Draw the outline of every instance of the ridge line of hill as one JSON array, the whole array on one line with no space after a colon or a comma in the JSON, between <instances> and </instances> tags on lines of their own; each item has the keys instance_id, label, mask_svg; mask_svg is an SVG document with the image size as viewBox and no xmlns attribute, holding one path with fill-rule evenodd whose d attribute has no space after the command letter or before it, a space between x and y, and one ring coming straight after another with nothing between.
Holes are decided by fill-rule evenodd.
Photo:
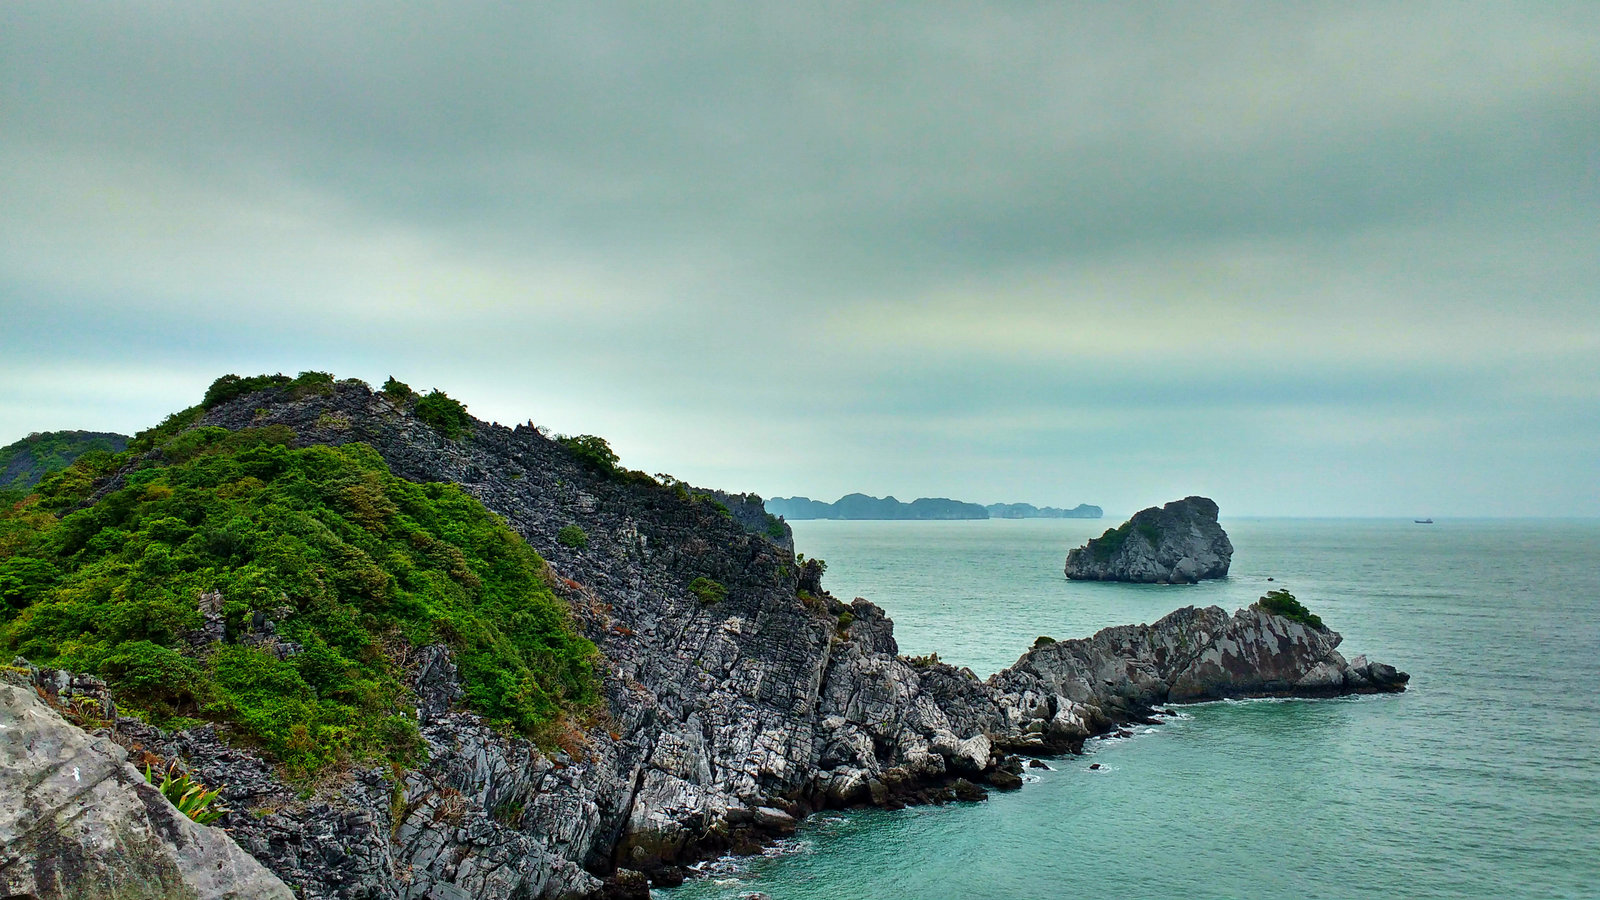
<instances>
[{"instance_id":1,"label":"ridge line of hill","mask_svg":"<svg viewBox=\"0 0 1600 900\"><path fill-rule=\"evenodd\" d=\"M946 498L919 498L909 503L900 501L892 495L880 498L860 493L851 493L830 504L801 496L772 498L764 502L767 512L789 520L841 519L848 520L973 520L993 518L1019 519L1026 518L1100 518L1104 513L1100 507L1082 503L1073 508L1038 507L1028 503L997 503L985 505Z\"/></svg>"}]
</instances>

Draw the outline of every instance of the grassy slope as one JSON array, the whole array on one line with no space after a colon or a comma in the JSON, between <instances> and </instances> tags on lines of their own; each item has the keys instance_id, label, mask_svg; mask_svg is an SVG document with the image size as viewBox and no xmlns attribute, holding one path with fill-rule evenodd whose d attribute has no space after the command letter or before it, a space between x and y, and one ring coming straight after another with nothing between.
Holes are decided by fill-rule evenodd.
<instances>
[{"instance_id":1,"label":"grassy slope","mask_svg":"<svg viewBox=\"0 0 1600 900\"><path fill-rule=\"evenodd\" d=\"M419 747L404 678L404 662L413 647L442 640L454 646L469 707L496 724L548 744L570 719L598 709L594 646L572 630L565 605L548 589L543 561L496 516L453 485L409 483L392 475L378 454L365 446L292 448L289 429L182 429L188 410L135 440L133 450L115 457L94 454L42 483L34 495L0 509L0 648L42 664L101 674L109 679L122 704L161 724L196 719L223 723L232 740L264 750L292 774L306 776L336 762L377 759L407 762ZM221 591L228 638L195 647L202 618L196 601L207 591ZM277 622L277 637L304 649L285 658L246 639L257 611ZM86 508L78 508L111 473L134 463L120 487Z\"/></svg>"}]
</instances>

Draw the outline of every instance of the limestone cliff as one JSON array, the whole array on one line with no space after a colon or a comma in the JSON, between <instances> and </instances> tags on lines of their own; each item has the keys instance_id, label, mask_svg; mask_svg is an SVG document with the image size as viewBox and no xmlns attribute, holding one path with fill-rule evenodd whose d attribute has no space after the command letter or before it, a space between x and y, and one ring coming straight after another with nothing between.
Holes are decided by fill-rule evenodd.
<instances>
[{"instance_id":1,"label":"limestone cliff","mask_svg":"<svg viewBox=\"0 0 1600 900\"><path fill-rule=\"evenodd\" d=\"M682 878L681 864L709 854L753 849L818 807L973 799L1020 784L1018 753L1063 753L1160 703L1231 696L1308 695L1402 689L1403 674L1337 655L1338 636L1259 611L1181 610L1150 626L1128 626L1035 649L988 681L937 661L900 657L889 618L865 599L846 605L822 591L820 566L799 564L787 546L714 505L639 478L598 470L531 427L508 428L477 422L452 439L417 418L407 406L353 383L306 395L270 388L217 405L202 422L227 428L288 425L302 444L366 442L403 478L455 482L509 522L551 565L558 588L603 656L607 720L551 753L488 727L457 704L462 693L451 652L443 646L416 647L408 666L428 760L409 770L361 768L306 795L249 751L226 744L210 726L168 734L127 719L115 725L118 741L185 765L206 783L224 785L232 813L223 823L238 843L306 898L496 900L645 894L641 870L659 884ZM581 548L558 541L560 529L576 523L589 538ZM697 578L713 579L728 589L719 599L689 589Z\"/></svg>"},{"instance_id":2,"label":"limestone cliff","mask_svg":"<svg viewBox=\"0 0 1600 900\"><path fill-rule=\"evenodd\" d=\"M1234 548L1218 522L1218 505L1205 497L1191 496L1159 508L1153 507L1140 511L1122 525L1068 553L1064 572L1069 579L1155 583L1193 583L1201 579L1226 577Z\"/></svg>"}]
</instances>

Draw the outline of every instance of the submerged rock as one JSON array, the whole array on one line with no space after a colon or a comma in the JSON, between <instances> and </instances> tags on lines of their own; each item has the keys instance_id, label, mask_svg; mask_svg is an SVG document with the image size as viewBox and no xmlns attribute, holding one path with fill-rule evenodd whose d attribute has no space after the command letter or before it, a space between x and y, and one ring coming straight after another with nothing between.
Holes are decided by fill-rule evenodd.
<instances>
[{"instance_id":1,"label":"submerged rock","mask_svg":"<svg viewBox=\"0 0 1600 900\"><path fill-rule=\"evenodd\" d=\"M1068 553L1064 572L1069 579L1155 583L1193 583L1201 579L1226 577L1234 548L1218 522L1218 505L1208 498L1192 496L1140 511L1122 525Z\"/></svg>"}]
</instances>

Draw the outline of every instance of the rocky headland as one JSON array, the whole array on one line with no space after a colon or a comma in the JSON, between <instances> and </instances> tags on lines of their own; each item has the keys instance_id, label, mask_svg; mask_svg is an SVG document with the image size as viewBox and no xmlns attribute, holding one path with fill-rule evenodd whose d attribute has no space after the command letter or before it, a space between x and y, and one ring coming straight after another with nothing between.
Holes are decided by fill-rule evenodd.
<instances>
[{"instance_id":1,"label":"rocky headland","mask_svg":"<svg viewBox=\"0 0 1600 900\"><path fill-rule=\"evenodd\" d=\"M1338 633L1255 606L1230 614L1219 608L1181 609L1152 624L1120 626L1081 640L1041 641L1010 668L985 680L936 659L902 657L884 611L862 598L846 604L825 591L818 561L800 561L762 518L616 468L598 467L530 425L511 428L471 420L452 433L419 415L414 402L346 381L312 392L273 387L224 400L196 413L193 426L240 430L274 428L300 446L366 444L399 478L456 484L502 518L540 555L577 628L596 645L604 713L552 746L492 726L465 703L460 647L444 643L395 649L425 753L409 764L359 759L311 784L295 781L264 753L231 740L226 722L166 730L114 714L85 728L141 757L172 761L222 792L230 811L219 823L242 849L304 898L449 898L455 900L647 896L648 885L680 881L687 863L713 855L754 850L821 808L972 800L1021 785L1022 756L1079 752L1085 740L1150 716L1158 705L1229 697L1308 696L1404 690L1407 676L1385 665L1340 655ZM211 647L254 641L294 654L299 648L271 642L273 622L259 617L216 629ZM63 684L93 691L97 682L24 667L38 690L60 702ZM95 496L137 475L130 460ZM12 890L49 899L62 894L22 886Z\"/></svg>"},{"instance_id":2,"label":"rocky headland","mask_svg":"<svg viewBox=\"0 0 1600 900\"><path fill-rule=\"evenodd\" d=\"M1068 579L1152 583L1193 583L1199 580L1226 577L1234 548L1218 522L1218 505L1207 497L1191 496L1162 506L1144 509L1119 526L1069 552L1064 568Z\"/></svg>"}]
</instances>

